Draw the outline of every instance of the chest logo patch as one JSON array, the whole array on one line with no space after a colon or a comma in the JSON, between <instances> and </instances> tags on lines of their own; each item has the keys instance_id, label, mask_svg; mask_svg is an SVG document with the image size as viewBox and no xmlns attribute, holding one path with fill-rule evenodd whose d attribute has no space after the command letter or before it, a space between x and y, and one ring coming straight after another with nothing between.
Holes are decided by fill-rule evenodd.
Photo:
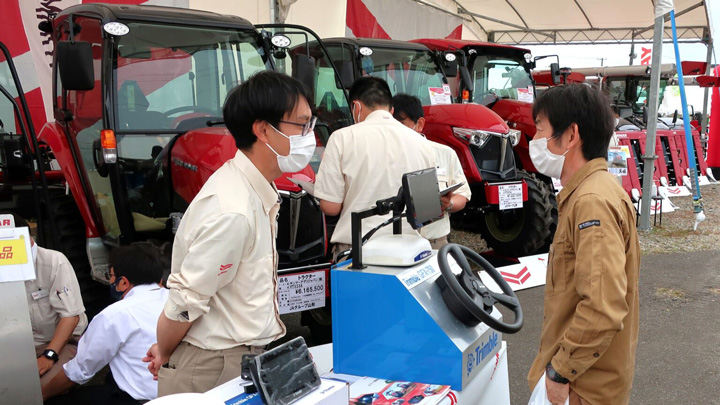
<instances>
[{"instance_id":1,"label":"chest logo patch","mask_svg":"<svg viewBox=\"0 0 720 405\"><path fill-rule=\"evenodd\" d=\"M221 265L220 267L220 271L218 274L219 277L221 275L227 273L228 269L230 269L232 266L232 264L227 264L225 265Z\"/></svg>"},{"instance_id":2,"label":"chest logo patch","mask_svg":"<svg viewBox=\"0 0 720 405\"><path fill-rule=\"evenodd\" d=\"M600 225L600 220L591 220L582 223L578 225L579 230L582 230L588 228L588 227L597 226L599 227L601 224Z\"/></svg>"}]
</instances>

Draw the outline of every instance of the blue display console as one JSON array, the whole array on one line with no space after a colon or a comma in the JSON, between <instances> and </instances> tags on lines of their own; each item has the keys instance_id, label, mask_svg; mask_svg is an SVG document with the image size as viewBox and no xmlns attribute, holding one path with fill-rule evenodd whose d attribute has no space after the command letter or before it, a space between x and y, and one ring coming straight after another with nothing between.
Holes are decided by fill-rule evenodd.
<instances>
[{"instance_id":1,"label":"blue display console","mask_svg":"<svg viewBox=\"0 0 720 405\"><path fill-rule=\"evenodd\" d=\"M362 270L350 270L348 261L333 267L331 274L333 346L333 372L395 380L434 384L451 385L454 390L462 390L489 361L493 361L502 344L502 334L489 328L482 323L474 327L469 327L457 320L447 307L435 282L440 275L435 251L432 257L421 264L407 268L369 266ZM461 270L449 256L452 269L457 274ZM494 310L492 316L501 320L500 311Z\"/></svg>"}]
</instances>

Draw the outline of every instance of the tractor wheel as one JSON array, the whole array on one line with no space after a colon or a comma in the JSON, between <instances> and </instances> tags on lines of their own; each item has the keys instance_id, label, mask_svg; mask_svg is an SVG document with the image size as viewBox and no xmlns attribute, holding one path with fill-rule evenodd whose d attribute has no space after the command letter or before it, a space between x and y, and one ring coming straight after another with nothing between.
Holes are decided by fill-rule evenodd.
<instances>
[{"instance_id":1,"label":"tractor wheel","mask_svg":"<svg viewBox=\"0 0 720 405\"><path fill-rule=\"evenodd\" d=\"M524 203L523 208L505 211L492 211L486 212L479 222L481 234L491 248L499 254L516 257L524 256L536 253L547 241L553 231L553 222L552 210L553 206L551 192L545 183L538 179L535 175L522 170L518 170L518 176L528 184L528 200Z\"/></svg>"},{"instance_id":2,"label":"tractor wheel","mask_svg":"<svg viewBox=\"0 0 720 405\"><path fill-rule=\"evenodd\" d=\"M545 243L538 253L544 253L549 251L549 248L552 243L557 226L558 218L558 209L556 196L552 188L546 184L548 188L549 192L551 207L551 218L550 231L548 236L545 241Z\"/></svg>"},{"instance_id":3,"label":"tractor wheel","mask_svg":"<svg viewBox=\"0 0 720 405\"><path fill-rule=\"evenodd\" d=\"M79 285L87 315L90 319L110 303L107 287L93 280L91 276L91 271L86 249L85 224L72 196L64 193L51 193L47 209L49 217L45 218L44 234L46 243L44 247L62 252L73 266ZM51 234L56 228L58 232L57 243Z\"/></svg>"},{"instance_id":4,"label":"tractor wheel","mask_svg":"<svg viewBox=\"0 0 720 405\"><path fill-rule=\"evenodd\" d=\"M332 329L331 302L330 298L326 298L326 303L325 307L307 311L301 312L301 324L309 328L314 345L320 345L330 343L332 342Z\"/></svg>"}]
</instances>

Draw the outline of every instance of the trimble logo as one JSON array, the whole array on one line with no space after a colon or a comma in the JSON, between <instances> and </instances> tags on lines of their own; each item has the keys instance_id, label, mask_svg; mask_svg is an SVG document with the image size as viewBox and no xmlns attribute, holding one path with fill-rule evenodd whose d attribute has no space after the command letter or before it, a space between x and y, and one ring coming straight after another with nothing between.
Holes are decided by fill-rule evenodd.
<instances>
[{"instance_id":1,"label":"trimble logo","mask_svg":"<svg viewBox=\"0 0 720 405\"><path fill-rule=\"evenodd\" d=\"M479 366L486 357L491 354L498 345L498 334L493 330L490 336L489 336L487 341L482 343L476 347L474 351L470 352L467 357L467 376L469 376L475 367Z\"/></svg>"}]
</instances>

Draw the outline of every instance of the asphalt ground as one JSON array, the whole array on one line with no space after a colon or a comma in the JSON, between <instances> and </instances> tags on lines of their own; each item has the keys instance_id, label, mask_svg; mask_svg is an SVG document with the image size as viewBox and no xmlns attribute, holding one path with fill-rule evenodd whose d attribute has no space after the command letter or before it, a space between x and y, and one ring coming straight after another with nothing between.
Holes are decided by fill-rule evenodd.
<instances>
[{"instance_id":1,"label":"asphalt ground","mask_svg":"<svg viewBox=\"0 0 720 405\"><path fill-rule=\"evenodd\" d=\"M720 251L704 251L688 253L649 254L642 257L640 280L640 325L633 390L630 403L634 405L681 404L720 404L720 318ZM541 328L544 289L542 286L517 292L524 312L525 324L518 334L502 336L508 343L508 355L511 404L527 404L531 391L526 381L526 376L537 350ZM288 334L283 340L303 335L309 344L313 344L308 329L299 325L299 314L282 316L288 327Z\"/></svg>"}]
</instances>

